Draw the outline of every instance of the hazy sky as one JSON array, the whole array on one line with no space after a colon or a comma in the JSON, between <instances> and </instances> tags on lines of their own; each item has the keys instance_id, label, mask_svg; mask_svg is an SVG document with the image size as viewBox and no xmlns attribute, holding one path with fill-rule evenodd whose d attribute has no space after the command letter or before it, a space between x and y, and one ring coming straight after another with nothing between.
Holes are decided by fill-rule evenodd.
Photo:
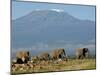
<instances>
[{"instance_id":1,"label":"hazy sky","mask_svg":"<svg viewBox=\"0 0 100 75\"><path fill-rule=\"evenodd\" d=\"M90 20L95 21L95 6L90 6L76 5L62 4L57 4L43 3L28 2L13 1L12 4L12 19L15 19L25 15L29 13L34 10L39 10L37 9L41 10L45 10L49 9L47 10L53 9L57 9L67 12L73 16L80 19L86 19Z\"/></svg>"}]
</instances>

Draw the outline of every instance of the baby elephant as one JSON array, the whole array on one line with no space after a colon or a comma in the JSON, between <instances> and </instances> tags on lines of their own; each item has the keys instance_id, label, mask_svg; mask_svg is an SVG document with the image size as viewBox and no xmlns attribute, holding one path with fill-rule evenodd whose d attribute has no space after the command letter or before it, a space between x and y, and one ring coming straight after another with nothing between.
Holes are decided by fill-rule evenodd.
<instances>
[{"instance_id":1,"label":"baby elephant","mask_svg":"<svg viewBox=\"0 0 100 75\"><path fill-rule=\"evenodd\" d=\"M41 53L38 57L40 61L43 60L48 61L46 60L50 60L50 56L48 52L45 52Z\"/></svg>"},{"instance_id":2,"label":"baby elephant","mask_svg":"<svg viewBox=\"0 0 100 75\"><path fill-rule=\"evenodd\" d=\"M85 57L88 56L89 51L88 48L80 48L76 49L76 57L79 59L87 58Z\"/></svg>"},{"instance_id":3,"label":"baby elephant","mask_svg":"<svg viewBox=\"0 0 100 75\"><path fill-rule=\"evenodd\" d=\"M33 56L32 58L31 56L31 62L33 63L37 63L35 62L39 61L39 57L37 56Z\"/></svg>"}]
</instances>

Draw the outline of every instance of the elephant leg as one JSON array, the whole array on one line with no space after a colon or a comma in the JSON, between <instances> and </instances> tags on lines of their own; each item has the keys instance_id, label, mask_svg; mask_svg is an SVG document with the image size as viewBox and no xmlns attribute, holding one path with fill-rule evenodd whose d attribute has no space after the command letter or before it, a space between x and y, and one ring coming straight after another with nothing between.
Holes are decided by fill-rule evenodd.
<instances>
[{"instance_id":1,"label":"elephant leg","mask_svg":"<svg viewBox=\"0 0 100 75\"><path fill-rule=\"evenodd\" d=\"M55 60L55 57L53 55L52 60Z\"/></svg>"},{"instance_id":2,"label":"elephant leg","mask_svg":"<svg viewBox=\"0 0 100 75\"><path fill-rule=\"evenodd\" d=\"M21 58L17 58L17 63L19 64L23 64L23 62Z\"/></svg>"},{"instance_id":3,"label":"elephant leg","mask_svg":"<svg viewBox=\"0 0 100 75\"><path fill-rule=\"evenodd\" d=\"M89 53L86 53L86 56L84 57L89 58Z\"/></svg>"},{"instance_id":4,"label":"elephant leg","mask_svg":"<svg viewBox=\"0 0 100 75\"><path fill-rule=\"evenodd\" d=\"M81 55L80 56L79 54L78 59L81 59Z\"/></svg>"},{"instance_id":5,"label":"elephant leg","mask_svg":"<svg viewBox=\"0 0 100 75\"><path fill-rule=\"evenodd\" d=\"M83 53L83 58L85 58L86 57L86 53Z\"/></svg>"},{"instance_id":6,"label":"elephant leg","mask_svg":"<svg viewBox=\"0 0 100 75\"><path fill-rule=\"evenodd\" d=\"M59 55L58 54L56 59L59 59Z\"/></svg>"},{"instance_id":7,"label":"elephant leg","mask_svg":"<svg viewBox=\"0 0 100 75\"><path fill-rule=\"evenodd\" d=\"M28 61L26 58L24 62L25 64L29 62Z\"/></svg>"},{"instance_id":8,"label":"elephant leg","mask_svg":"<svg viewBox=\"0 0 100 75\"><path fill-rule=\"evenodd\" d=\"M88 53L84 53L83 57L84 55L84 58L88 58Z\"/></svg>"},{"instance_id":9,"label":"elephant leg","mask_svg":"<svg viewBox=\"0 0 100 75\"><path fill-rule=\"evenodd\" d=\"M83 55L81 55L81 59L84 59L86 57Z\"/></svg>"}]
</instances>

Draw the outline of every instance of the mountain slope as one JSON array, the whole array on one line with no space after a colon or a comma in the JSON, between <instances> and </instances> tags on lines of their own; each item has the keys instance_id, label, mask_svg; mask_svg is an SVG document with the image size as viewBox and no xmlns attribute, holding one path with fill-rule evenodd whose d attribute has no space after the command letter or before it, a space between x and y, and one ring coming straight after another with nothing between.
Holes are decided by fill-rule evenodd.
<instances>
[{"instance_id":1,"label":"mountain slope","mask_svg":"<svg viewBox=\"0 0 100 75\"><path fill-rule=\"evenodd\" d=\"M66 12L58 12L50 10L42 10L38 11L34 11L24 16L12 21L12 46L13 48L28 47L32 46L37 43L40 42L42 42L50 44L54 44L56 40L57 41L61 40L70 41L76 41L76 43L87 43L87 41L95 38L95 22L87 20L81 20L76 18L72 16Z\"/></svg>"}]
</instances>

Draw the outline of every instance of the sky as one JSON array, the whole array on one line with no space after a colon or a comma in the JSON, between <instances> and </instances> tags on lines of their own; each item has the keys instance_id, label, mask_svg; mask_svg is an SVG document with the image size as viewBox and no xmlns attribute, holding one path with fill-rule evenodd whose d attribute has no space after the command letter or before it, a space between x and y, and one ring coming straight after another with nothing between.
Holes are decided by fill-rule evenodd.
<instances>
[{"instance_id":1,"label":"sky","mask_svg":"<svg viewBox=\"0 0 100 75\"><path fill-rule=\"evenodd\" d=\"M12 19L14 20L31 12L35 10L51 10L51 9L55 10L62 11L66 12L75 17L79 19L88 20L95 21L95 6L91 6L81 5L77 5L65 4L61 4L47 3L41 3L31 2L27 2L13 1L12 4Z\"/></svg>"},{"instance_id":2,"label":"sky","mask_svg":"<svg viewBox=\"0 0 100 75\"><path fill-rule=\"evenodd\" d=\"M36 11L39 10L51 10L59 12L66 12L75 17L79 19L86 20L90 20L95 21L95 6L78 5L65 4L61 4L47 3L41 3L31 2L27 2L13 1L12 4L12 19L14 20L28 14L33 11L36 10ZM37 40L39 39L37 39L35 43L34 41L33 43L34 39L26 38L29 40L27 41L31 44L29 46L25 46L27 45L27 42L26 44L24 40L23 42L24 39L22 38L23 40L21 41L17 41L19 45L21 42L23 45L21 46L20 44L20 47L13 47L12 45L12 50L15 51L26 50L35 51L39 52L37 51L48 50L52 50L56 48L66 48L64 49L68 51L68 53L72 53L70 52L75 51L76 47L77 48L85 47L90 49L91 51L92 49L94 54L95 52L95 38L90 35L87 36L91 36L90 40L89 38L87 42L83 41L82 42L80 41L85 39L87 38L81 38L81 40L80 39L76 40L75 38L70 40L67 40L67 33L66 35L66 40L65 40L62 38L58 40L52 42L51 40L49 44L49 42L41 41L40 39L39 43ZM92 28L93 27L89 28L91 33L91 30L94 31L93 34L94 36L95 32L95 26L93 30ZM85 31L83 32L82 33L83 37L85 35ZM21 38L16 38L18 39L16 40L21 40ZM22 29L23 32L23 28L26 26L24 26L20 29ZM36 34L34 33L30 34L32 35ZM31 40L33 41L31 42L28 41ZM35 36L31 36L29 37L33 37ZM74 30L69 29L72 31ZM19 27L21 26L19 25L18 25ZM68 32L68 30L65 31ZM77 34L74 35L77 36ZM21 35L17 36L20 37L20 36ZM41 37L41 36L42 35L38 36ZM14 41L15 43L17 42L15 41ZM26 32L25 34L27 35ZM71 36L74 34L70 35ZM24 44L22 43L24 42ZM34 27L33 28L34 30ZM27 32L27 29L26 30ZM17 31L16 32L17 34ZM75 41L72 41L73 40Z\"/></svg>"}]
</instances>

